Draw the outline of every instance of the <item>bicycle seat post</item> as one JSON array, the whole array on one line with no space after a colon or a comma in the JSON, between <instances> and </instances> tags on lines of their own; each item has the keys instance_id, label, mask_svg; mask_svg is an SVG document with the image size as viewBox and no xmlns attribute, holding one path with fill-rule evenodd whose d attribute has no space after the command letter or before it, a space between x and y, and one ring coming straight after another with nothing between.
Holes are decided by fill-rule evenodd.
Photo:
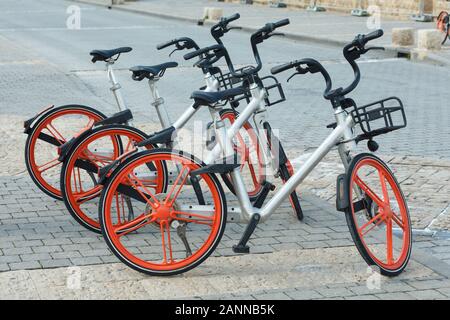
<instances>
[{"instance_id":1,"label":"bicycle seat post","mask_svg":"<svg viewBox=\"0 0 450 320\"><path fill-rule=\"evenodd\" d=\"M114 60L107 60L106 62L106 66L108 77L112 86L111 86L110 90L112 91L117 103L119 111L123 110L128 109L126 105L120 90L122 88L120 84L117 80L115 76L113 67L112 67L114 63Z\"/></svg>"},{"instance_id":2,"label":"bicycle seat post","mask_svg":"<svg viewBox=\"0 0 450 320\"><path fill-rule=\"evenodd\" d=\"M160 78L156 76L148 80L148 82L153 101L151 104L155 107L158 117L163 128L164 129L170 127L172 122L171 123L170 118L166 109L164 106L164 100L159 94L156 83L158 82Z\"/></svg>"}]
</instances>

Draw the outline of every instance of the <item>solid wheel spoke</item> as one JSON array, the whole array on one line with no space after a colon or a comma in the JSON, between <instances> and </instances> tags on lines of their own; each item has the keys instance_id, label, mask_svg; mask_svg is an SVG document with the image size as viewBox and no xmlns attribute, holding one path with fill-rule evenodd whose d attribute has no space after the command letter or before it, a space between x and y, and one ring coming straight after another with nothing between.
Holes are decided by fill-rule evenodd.
<instances>
[{"instance_id":1,"label":"solid wheel spoke","mask_svg":"<svg viewBox=\"0 0 450 320\"><path fill-rule=\"evenodd\" d=\"M175 215L174 219L179 220L186 222L194 223L199 224L212 226L214 220L214 216L206 216L199 214L190 213L178 211L173 211L172 214ZM179 216L189 216L187 217L181 217ZM193 218L197 218L198 219L193 219Z\"/></svg>"},{"instance_id":2,"label":"solid wheel spoke","mask_svg":"<svg viewBox=\"0 0 450 320\"><path fill-rule=\"evenodd\" d=\"M358 175L355 175L355 179L354 180L357 185L376 203L379 207L384 207L384 202L377 196L375 192L370 189L368 185L367 185L360 179Z\"/></svg>"},{"instance_id":3,"label":"solid wheel spoke","mask_svg":"<svg viewBox=\"0 0 450 320\"><path fill-rule=\"evenodd\" d=\"M171 263L174 263L172 247L171 240L170 225L167 221L165 224L167 227L167 234L168 242L167 240L168 245L170 260Z\"/></svg>"},{"instance_id":4,"label":"solid wheel spoke","mask_svg":"<svg viewBox=\"0 0 450 320\"><path fill-rule=\"evenodd\" d=\"M134 147L131 138L130 139L129 137L128 142L124 150L124 152L126 152L130 151L130 146Z\"/></svg>"},{"instance_id":5,"label":"solid wheel spoke","mask_svg":"<svg viewBox=\"0 0 450 320\"><path fill-rule=\"evenodd\" d=\"M130 173L130 176L134 178L134 182L130 177L127 178L128 180L136 191L140 194L153 209L156 209L160 204L158 200L146 186L142 184L138 178L132 173ZM149 201L150 199L145 196L143 192L141 192L137 186L140 186L151 198L154 202Z\"/></svg>"},{"instance_id":6,"label":"solid wheel spoke","mask_svg":"<svg viewBox=\"0 0 450 320\"><path fill-rule=\"evenodd\" d=\"M378 214L366 223L358 230L359 233L364 236L376 226L377 226L383 221L384 221L382 212ZM373 226L368 230L364 232L364 228L365 230L368 226L372 226L371 225Z\"/></svg>"},{"instance_id":7,"label":"solid wheel spoke","mask_svg":"<svg viewBox=\"0 0 450 320\"><path fill-rule=\"evenodd\" d=\"M167 257L167 249L169 249L169 253L170 263L174 263L173 257L171 244L170 233L170 226L168 222L166 221L161 221L160 226L161 237L162 241L163 257L163 264L167 264L169 263ZM166 246L165 235L165 228L167 230L167 234L168 240L167 239L167 244Z\"/></svg>"},{"instance_id":8,"label":"solid wheel spoke","mask_svg":"<svg viewBox=\"0 0 450 320\"><path fill-rule=\"evenodd\" d=\"M78 168L76 168L76 173L78 181L79 191L82 192L83 192L82 184L81 180L81 176L80 169Z\"/></svg>"},{"instance_id":9,"label":"solid wheel spoke","mask_svg":"<svg viewBox=\"0 0 450 320\"><path fill-rule=\"evenodd\" d=\"M392 225L392 221L391 219L387 219L386 224L386 236L387 240L386 244L387 256L387 262L388 264L392 264L393 262L393 238Z\"/></svg>"},{"instance_id":10,"label":"solid wheel spoke","mask_svg":"<svg viewBox=\"0 0 450 320\"><path fill-rule=\"evenodd\" d=\"M38 167L38 171L41 173L42 173L52 168L57 166L58 165L62 163L59 160L59 156L50 161Z\"/></svg>"},{"instance_id":11,"label":"solid wheel spoke","mask_svg":"<svg viewBox=\"0 0 450 320\"><path fill-rule=\"evenodd\" d=\"M78 205L82 204L97 197L101 194L102 188L102 186L98 185L93 188L85 192L79 193L74 195L75 200Z\"/></svg>"},{"instance_id":12,"label":"solid wheel spoke","mask_svg":"<svg viewBox=\"0 0 450 320\"><path fill-rule=\"evenodd\" d=\"M66 140L59 132L51 123L48 123L46 127L46 128L50 133L53 137L59 141L60 141L61 145L65 143L66 141Z\"/></svg>"},{"instance_id":13,"label":"solid wheel spoke","mask_svg":"<svg viewBox=\"0 0 450 320\"><path fill-rule=\"evenodd\" d=\"M389 197L387 188L386 183L385 177L382 171L378 171L381 185L382 191L383 192L383 196L385 204L389 205Z\"/></svg>"},{"instance_id":14,"label":"solid wheel spoke","mask_svg":"<svg viewBox=\"0 0 450 320\"><path fill-rule=\"evenodd\" d=\"M149 224L154 222L155 220L156 219L152 218L152 214L142 214L142 215L131 221L123 224L118 227L115 228L115 233L119 236L123 236L129 233L137 230Z\"/></svg>"},{"instance_id":15,"label":"solid wheel spoke","mask_svg":"<svg viewBox=\"0 0 450 320\"><path fill-rule=\"evenodd\" d=\"M123 199L121 196L121 201L119 201L119 193L116 193L115 195L116 205L117 209L118 223L121 224L121 218L122 220L121 213L122 213L121 211L123 208Z\"/></svg>"},{"instance_id":16,"label":"solid wheel spoke","mask_svg":"<svg viewBox=\"0 0 450 320\"><path fill-rule=\"evenodd\" d=\"M401 229L405 231L405 227L401 219L402 218L399 218L393 211L392 214L392 219Z\"/></svg>"},{"instance_id":17,"label":"solid wheel spoke","mask_svg":"<svg viewBox=\"0 0 450 320\"><path fill-rule=\"evenodd\" d=\"M188 172L189 170L187 166L183 166L173 185L173 186L164 201L167 205L169 200L171 200L169 204L171 207L177 198L181 191L181 190L185 183L189 175ZM186 168L186 173L183 178L183 176ZM178 189L177 190L178 183L179 185Z\"/></svg>"}]
</instances>

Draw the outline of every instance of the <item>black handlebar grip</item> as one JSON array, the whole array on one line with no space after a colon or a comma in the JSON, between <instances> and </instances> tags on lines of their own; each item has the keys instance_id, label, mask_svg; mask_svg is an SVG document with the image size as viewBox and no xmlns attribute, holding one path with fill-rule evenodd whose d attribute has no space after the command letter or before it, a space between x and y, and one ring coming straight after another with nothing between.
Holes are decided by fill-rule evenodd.
<instances>
[{"instance_id":1,"label":"black handlebar grip","mask_svg":"<svg viewBox=\"0 0 450 320\"><path fill-rule=\"evenodd\" d=\"M223 18L223 22L228 23L229 23L236 20L240 18L240 14L239 13L235 13L237 14L234 14L228 17Z\"/></svg>"},{"instance_id":2,"label":"black handlebar grip","mask_svg":"<svg viewBox=\"0 0 450 320\"><path fill-rule=\"evenodd\" d=\"M160 50L170 46L173 45L178 42L178 39L174 39L169 41L168 42L157 45L157 50Z\"/></svg>"},{"instance_id":3,"label":"black handlebar grip","mask_svg":"<svg viewBox=\"0 0 450 320\"><path fill-rule=\"evenodd\" d=\"M274 74L274 75L292 68L295 66L295 62L296 61L287 63L271 68L271 73Z\"/></svg>"},{"instance_id":4,"label":"black handlebar grip","mask_svg":"<svg viewBox=\"0 0 450 320\"><path fill-rule=\"evenodd\" d=\"M285 19L284 19L274 23L274 28L277 28L290 24L290 20L287 18Z\"/></svg>"},{"instance_id":5,"label":"black handlebar grip","mask_svg":"<svg viewBox=\"0 0 450 320\"><path fill-rule=\"evenodd\" d=\"M378 29L366 35L364 35L364 39L366 43L369 41L379 38L382 36L383 36L384 33L382 29Z\"/></svg>"},{"instance_id":6,"label":"black handlebar grip","mask_svg":"<svg viewBox=\"0 0 450 320\"><path fill-rule=\"evenodd\" d=\"M185 60L189 60L202 54L206 53L210 51L223 49L223 46L221 45L215 45L207 47L188 53L183 56Z\"/></svg>"}]
</instances>

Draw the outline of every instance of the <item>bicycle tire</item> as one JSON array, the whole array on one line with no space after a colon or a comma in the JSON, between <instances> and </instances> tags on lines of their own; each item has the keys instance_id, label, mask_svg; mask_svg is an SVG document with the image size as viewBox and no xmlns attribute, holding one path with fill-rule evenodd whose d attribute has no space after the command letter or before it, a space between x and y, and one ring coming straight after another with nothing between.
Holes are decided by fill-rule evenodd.
<instances>
[{"instance_id":1,"label":"bicycle tire","mask_svg":"<svg viewBox=\"0 0 450 320\"><path fill-rule=\"evenodd\" d=\"M45 128L43 125L50 121L50 122L64 115L72 113L73 114L89 115L98 120L106 119L106 115L99 111L91 107L82 105L64 105L54 108L53 108L39 116L39 118L35 121L27 138L25 145L25 162L27 170L32 180L39 189L49 196L57 200L61 201L63 200L61 190L57 188L59 184L55 187L46 181L39 172L39 169L35 161L35 147L40 135Z\"/></svg>"}]
</instances>

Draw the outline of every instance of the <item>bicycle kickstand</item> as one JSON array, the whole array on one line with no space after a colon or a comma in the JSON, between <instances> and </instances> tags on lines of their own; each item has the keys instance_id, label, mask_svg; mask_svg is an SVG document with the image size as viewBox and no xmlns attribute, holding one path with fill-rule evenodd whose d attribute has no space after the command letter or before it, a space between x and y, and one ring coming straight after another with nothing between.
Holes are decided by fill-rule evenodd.
<instances>
[{"instance_id":1,"label":"bicycle kickstand","mask_svg":"<svg viewBox=\"0 0 450 320\"><path fill-rule=\"evenodd\" d=\"M247 243L255 230L258 223L259 223L261 216L257 213L252 216L252 217L245 230L238 244L233 246L232 249L234 253L240 253L247 254L251 251Z\"/></svg>"}]
</instances>

